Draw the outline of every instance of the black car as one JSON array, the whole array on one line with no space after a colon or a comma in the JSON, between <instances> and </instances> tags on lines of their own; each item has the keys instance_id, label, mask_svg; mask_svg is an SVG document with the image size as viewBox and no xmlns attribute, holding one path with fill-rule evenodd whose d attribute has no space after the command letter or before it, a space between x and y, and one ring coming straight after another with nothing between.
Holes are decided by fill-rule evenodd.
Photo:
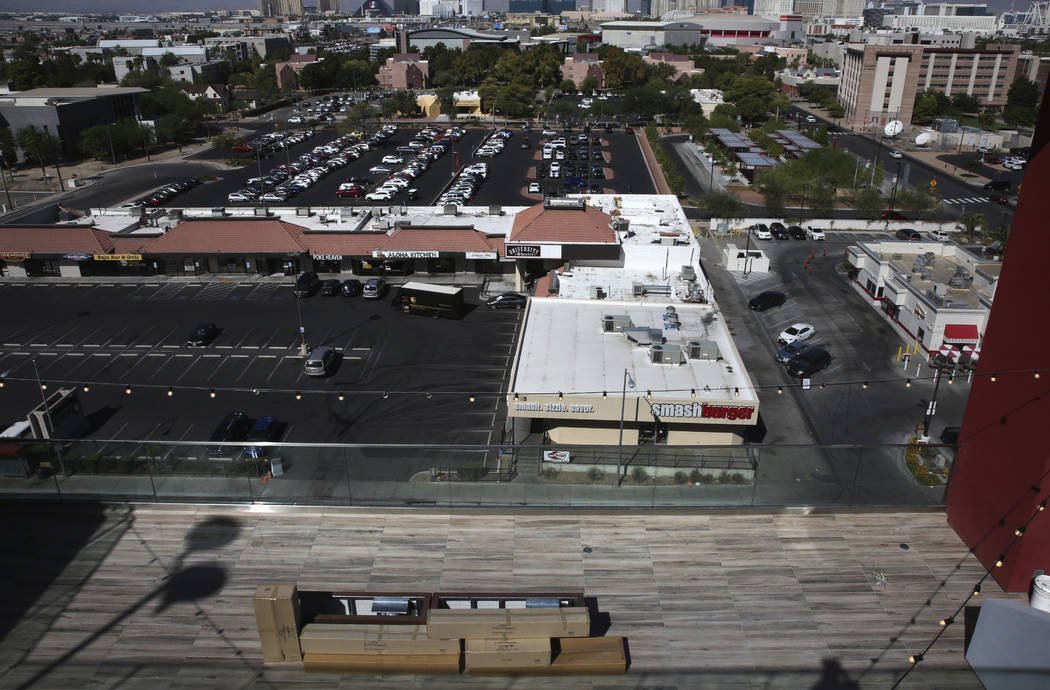
<instances>
[{"instance_id":1,"label":"black car","mask_svg":"<svg viewBox=\"0 0 1050 690\"><path fill-rule=\"evenodd\" d=\"M527 302L527 298L519 293L507 292L493 297L486 301L486 305L489 309L508 308L519 309L523 309Z\"/></svg>"},{"instance_id":2,"label":"black car","mask_svg":"<svg viewBox=\"0 0 1050 690\"><path fill-rule=\"evenodd\" d=\"M787 228L788 233L791 238L797 240L806 240L806 234L803 228L796 225L792 225Z\"/></svg>"},{"instance_id":3,"label":"black car","mask_svg":"<svg viewBox=\"0 0 1050 690\"><path fill-rule=\"evenodd\" d=\"M921 236L919 232L910 228L903 228L896 231L895 236L898 239L909 241L917 241L921 240Z\"/></svg>"},{"instance_id":4,"label":"black car","mask_svg":"<svg viewBox=\"0 0 1050 690\"><path fill-rule=\"evenodd\" d=\"M294 289L294 295L297 297L309 297L320 288L320 280L315 272L305 272L298 276Z\"/></svg>"},{"instance_id":5,"label":"black car","mask_svg":"<svg viewBox=\"0 0 1050 690\"><path fill-rule=\"evenodd\" d=\"M198 324L193 330L187 340L187 346L194 347L204 347L212 342L219 332L219 328L213 322Z\"/></svg>"},{"instance_id":6,"label":"black car","mask_svg":"<svg viewBox=\"0 0 1050 690\"><path fill-rule=\"evenodd\" d=\"M775 222L770 225L770 231L774 239L781 240L786 240L791 238L787 229L782 223Z\"/></svg>"},{"instance_id":7,"label":"black car","mask_svg":"<svg viewBox=\"0 0 1050 690\"><path fill-rule=\"evenodd\" d=\"M784 364L788 364L798 356L814 347L809 344L802 341L796 341L786 345L776 353L775 360L779 363Z\"/></svg>"},{"instance_id":8,"label":"black car","mask_svg":"<svg viewBox=\"0 0 1050 690\"><path fill-rule=\"evenodd\" d=\"M236 442L245 440L249 427L248 418L243 412L230 412L222 419L215 429L209 440L213 442ZM207 450L208 454L213 457L234 455L238 448L219 446L209 446Z\"/></svg>"},{"instance_id":9,"label":"black car","mask_svg":"<svg viewBox=\"0 0 1050 690\"><path fill-rule=\"evenodd\" d=\"M263 442L274 442L279 441L283 433L285 425L279 421L278 417L270 416L265 416L258 419L252 426L246 435L246 441ZM245 449L245 455L253 458L257 458L263 455L265 451L262 447L250 446Z\"/></svg>"},{"instance_id":10,"label":"black car","mask_svg":"<svg viewBox=\"0 0 1050 690\"><path fill-rule=\"evenodd\" d=\"M338 280L332 279L328 279L320 282L320 294L324 296L335 296L341 293L341 284Z\"/></svg>"},{"instance_id":11,"label":"black car","mask_svg":"<svg viewBox=\"0 0 1050 690\"><path fill-rule=\"evenodd\" d=\"M984 184L983 188L987 190L1004 192L1009 190L1011 186L1010 180L993 180Z\"/></svg>"},{"instance_id":12,"label":"black car","mask_svg":"<svg viewBox=\"0 0 1050 690\"><path fill-rule=\"evenodd\" d=\"M347 279L342 283L341 292L343 296L356 296L361 294L362 292L363 285L360 280L354 279Z\"/></svg>"},{"instance_id":13,"label":"black car","mask_svg":"<svg viewBox=\"0 0 1050 690\"><path fill-rule=\"evenodd\" d=\"M755 311L764 311L773 307L779 306L784 304L786 300L786 294L776 291L767 291L754 296L748 303L749 308Z\"/></svg>"},{"instance_id":14,"label":"black car","mask_svg":"<svg viewBox=\"0 0 1050 690\"><path fill-rule=\"evenodd\" d=\"M811 347L791 360L787 368L787 372L790 376L798 378L807 378L826 367L830 364L831 358L830 353L819 347Z\"/></svg>"}]
</instances>

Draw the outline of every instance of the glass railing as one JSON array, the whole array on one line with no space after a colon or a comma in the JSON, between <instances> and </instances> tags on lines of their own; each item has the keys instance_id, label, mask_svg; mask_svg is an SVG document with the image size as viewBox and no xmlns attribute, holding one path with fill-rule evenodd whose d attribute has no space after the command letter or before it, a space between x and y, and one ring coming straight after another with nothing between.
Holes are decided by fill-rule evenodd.
<instances>
[{"instance_id":1,"label":"glass railing","mask_svg":"<svg viewBox=\"0 0 1050 690\"><path fill-rule=\"evenodd\" d=\"M662 446L452 446L167 443L155 441L86 441L62 442L12 440L0 447L0 494L8 498L46 498L80 500L321 505L479 507L492 506L581 507L595 506L670 507L941 506L953 452L951 446Z\"/></svg>"}]
</instances>

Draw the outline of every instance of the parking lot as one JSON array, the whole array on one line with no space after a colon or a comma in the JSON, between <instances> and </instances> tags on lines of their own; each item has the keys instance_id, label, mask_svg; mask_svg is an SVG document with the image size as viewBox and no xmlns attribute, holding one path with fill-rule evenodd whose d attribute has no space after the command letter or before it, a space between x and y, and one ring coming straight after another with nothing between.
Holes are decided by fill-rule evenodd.
<instances>
[{"instance_id":1,"label":"parking lot","mask_svg":"<svg viewBox=\"0 0 1050 690\"><path fill-rule=\"evenodd\" d=\"M331 376L316 379L303 375L297 307L290 284L221 282L197 283L139 283L68 285L54 284L0 284L0 301L10 315L0 347L0 370L6 382L0 393L0 420L12 424L41 402L34 378L33 361L49 391L62 387L76 387L90 422L89 438L182 441L207 441L222 416L240 410L253 419L273 414L286 425L283 441L310 443L485 444L498 442L502 423L500 399L522 312L472 309L460 320L434 320L393 311L389 295L383 300L315 296L301 300L302 320L309 346L329 345L340 351L341 360ZM213 320L222 331L208 347L189 348L185 341L195 324Z\"/></svg>"},{"instance_id":2,"label":"parking lot","mask_svg":"<svg viewBox=\"0 0 1050 690\"><path fill-rule=\"evenodd\" d=\"M845 275L835 269L844 259L845 247L858 241L891 240L890 233L827 232L826 241L800 240L752 240L751 246L764 250L771 261L770 273L752 272L749 276L725 271L716 257L719 245L710 239L703 240L705 269L716 284L716 296L729 324L755 385L760 387L765 430L764 443L874 444L906 443L915 431L933 391L932 372L925 366L909 388L904 380L915 375L917 361L906 371L897 356L904 343L876 309L855 292ZM830 365L811 376L811 388L802 390L799 379L789 376L784 365L775 363L774 356L781 347L776 338L783 329L796 323L810 323L816 330L807 343L826 349L831 355ZM969 388L962 376L951 386L941 386L932 431L935 439L943 427L960 424ZM786 303L762 312L751 311L746 304L750 298L768 289L785 293ZM742 248L742 239L733 240Z\"/></svg>"},{"instance_id":3,"label":"parking lot","mask_svg":"<svg viewBox=\"0 0 1050 690\"><path fill-rule=\"evenodd\" d=\"M468 203L472 205L527 205L542 200L543 194L562 194L568 191L563 178L556 181L539 179L537 169L542 157L542 128L524 134L518 127L512 130L501 153L492 157L475 156L476 151L491 134L492 129L472 127L425 171L412 181L410 187L417 190L416 199L411 199L406 188L389 200L371 202L363 198L341 198L335 194L340 185L352 178L366 178L369 189L381 183L387 175L368 172L386 156L398 155L410 161L410 154L396 152L398 147L407 145L422 128L399 126L394 135L347 165L328 173L309 188L276 205L296 206L389 204L432 205L452 179L456 170L479 161L487 162L491 173ZM251 204L229 202L228 195L242 189L250 178L267 175L277 167L293 163L319 145L329 144L340 137L334 130L319 130L313 136L286 149L274 151L266 158L244 153L236 155L249 163L244 168L217 173L217 178L173 197L165 206L214 207ZM604 193L656 193L634 136L619 130L607 132L601 130L588 134L588 142L598 136L599 144L587 144L586 155L593 156L595 151L601 151L602 178L595 176L590 164L581 176L586 189L599 182ZM537 181L543 184L543 193L529 193L528 183ZM559 129L559 136L584 134L577 128L567 134ZM114 206L131 200L125 198L112 200Z\"/></svg>"}]
</instances>

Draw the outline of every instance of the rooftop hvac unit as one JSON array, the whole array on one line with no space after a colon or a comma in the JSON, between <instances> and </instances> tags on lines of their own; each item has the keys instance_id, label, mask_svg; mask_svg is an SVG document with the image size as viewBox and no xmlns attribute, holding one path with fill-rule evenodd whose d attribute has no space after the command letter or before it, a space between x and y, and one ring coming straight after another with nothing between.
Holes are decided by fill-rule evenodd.
<instances>
[{"instance_id":1,"label":"rooftop hvac unit","mask_svg":"<svg viewBox=\"0 0 1050 690\"><path fill-rule=\"evenodd\" d=\"M225 215L225 209L220 207L218 208L212 208L210 213L212 217L221 217Z\"/></svg>"},{"instance_id":2,"label":"rooftop hvac unit","mask_svg":"<svg viewBox=\"0 0 1050 690\"><path fill-rule=\"evenodd\" d=\"M709 360L714 361L720 358L719 348L716 342L708 340L691 340L687 342L687 350L689 359L696 360Z\"/></svg>"},{"instance_id":3,"label":"rooftop hvac unit","mask_svg":"<svg viewBox=\"0 0 1050 690\"><path fill-rule=\"evenodd\" d=\"M448 204L443 207L443 215L450 216L458 216L458 206L454 204Z\"/></svg>"},{"instance_id":4,"label":"rooftop hvac unit","mask_svg":"<svg viewBox=\"0 0 1050 690\"><path fill-rule=\"evenodd\" d=\"M488 214L491 216L502 216L503 212L502 207L498 205L490 205L488 209Z\"/></svg>"},{"instance_id":5,"label":"rooftop hvac unit","mask_svg":"<svg viewBox=\"0 0 1050 690\"><path fill-rule=\"evenodd\" d=\"M639 345L662 344L664 340L661 330L645 327L639 328L626 328L622 330L627 339Z\"/></svg>"},{"instance_id":6,"label":"rooftop hvac unit","mask_svg":"<svg viewBox=\"0 0 1050 690\"><path fill-rule=\"evenodd\" d=\"M269 210L265 207L260 208L256 206L253 210L253 215L257 217L261 216L266 217L270 215Z\"/></svg>"},{"instance_id":7,"label":"rooftop hvac unit","mask_svg":"<svg viewBox=\"0 0 1050 690\"><path fill-rule=\"evenodd\" d=\"M627 315L605 315L602 320L602 328L603 332L621 332L625 329L633 327L632 319Z\"/></svg>"},{"instance_id":8,"label":"rooftop hvac unit","mask_svg":"<svg viewBox=\"0 0 1050 690\"><path fill-rule=\"evenodd\" d=\"M632 283L632 295L636 297L644 296L649 294L664 295L670 295L672 292L670 285L660 285L636 283Z\"/></svg>"},{"instance_id":9,"label":"rooftop hvac unit","mask_svg":"<svg viewBox=\"0 0 1050 690\"><path fill-rule=\"evenodd\" d=\"M590 291L590 298L596 300L605 299L607 295L602 287L602 286L591 285L589 289Z\"/></svg>"},{"instance_id":10,"label":"rooftop hvac unit","mask_svg":"<svg viewBox=\"0 0 1050 690\"><path fill-rule=\"evenodd\" d=\"M672 344L651 344L649 350L650 359L653 364L666 364L679 365L684 364L685 358L681 346Z\"/></svg>"},{"instance_id":11,"label":"rooftop hvac unit","mask_svg":"<svg viewBox=\"0 0 1050 690\"><path fill-rule=\"evenodd\" d=\"M695 281L697 277L694 267L690 265L683 265L681 269L681 279L688 281Z\"/></svg>"},{"instance_id":12,"label":"rooftop hvac unit","mask_svg":"<svg viewBox=\"0 0 1050 690\"><path fill-rule=\"evenodd\" d=\"M312 215L311 211L309 207L296 207L296 216L304 217L308 217Z\"/></svg>"}]
</instances>

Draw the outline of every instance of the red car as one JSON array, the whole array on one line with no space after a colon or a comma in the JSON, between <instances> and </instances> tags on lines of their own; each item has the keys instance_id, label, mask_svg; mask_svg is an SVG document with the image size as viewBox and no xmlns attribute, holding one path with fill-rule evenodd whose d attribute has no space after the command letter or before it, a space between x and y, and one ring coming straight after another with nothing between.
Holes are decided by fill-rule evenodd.
<instances>
[{"instance_id":1,"label":"red car","mask_svg":"<svg viewBox=\"0 0 1050 690\"><path fill-rule=\"evenodd\" d=\"M989 198L994 202L1003 205L1009 205L1009 199L1005 196L1000 195L996 195Z\"/></svg>"},{"instance_id":2,"label":"red car","mask_svg":"<svg viewBox=\"0 0 1050 690\"><path fill-rule=\"evenodd\" d=\"M342 189L337 190L336 195L339 197L357 197L361 196L365 194L365 189L361 187L354 187L350 188Z\"/></svg>"},{"instance_id":3,"label":"red car","mask_svg":"<svg viewBox=\"0 0 1050 690\"><path fill-rule=\"evenodd\" d=\"M244 152L250 152L254 150L254 147L249 144L241 144L233 146L233 151Z\"/></svg>"},{"instance_id":4,"label":"red car","mask_svg":"<svg viewBox=\"0 0 1050 690\"><path fill-rule=\"evenodd\" d=\"M896 211L890 211L888 210L883 212L882 219L887 220L908 220L905 216L901 214Z\"/></svg>"}]
</instances>

